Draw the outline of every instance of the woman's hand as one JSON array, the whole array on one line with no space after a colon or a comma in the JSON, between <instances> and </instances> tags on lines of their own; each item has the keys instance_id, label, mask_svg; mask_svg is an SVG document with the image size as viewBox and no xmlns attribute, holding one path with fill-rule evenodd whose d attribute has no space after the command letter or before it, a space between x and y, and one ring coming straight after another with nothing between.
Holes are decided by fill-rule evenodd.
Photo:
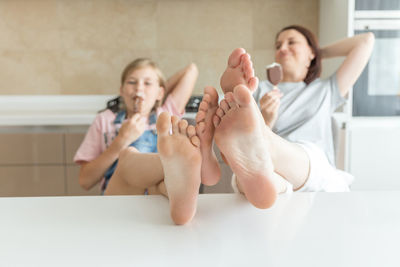
<instances>
[{"instance_id":1,"label":"woman's hand","mask_svg":"<svg viewBox=\"0 0 400 267\"><path fill-rule=\"evenodd\" d=\"M265 94L260 100L260 107L262 115L267 126L271 128L274 126L278 116L278 110L280 106L280 100L283 95L279 90L279 89L276 88L271 91Z\"/></svg>"},{"instance_id":2,"label":"woman's hand","mask_svg":"<svg viewBox=\"0 0 400 267\"><path fill-rule=\"evenodd\" d=\"M145 119L139 114L141 113L136 113L130 118L129 118L123 122L116 138L120 142L123 147L127 147L128 146L142 135L145 130L146 126Z\"/></svg>"}]
</instances>

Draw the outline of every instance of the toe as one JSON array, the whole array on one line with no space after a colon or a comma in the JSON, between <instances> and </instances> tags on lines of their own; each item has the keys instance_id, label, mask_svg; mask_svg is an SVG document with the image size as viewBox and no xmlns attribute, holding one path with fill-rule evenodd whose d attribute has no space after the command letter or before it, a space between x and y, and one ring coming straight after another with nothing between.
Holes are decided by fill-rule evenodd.
<instances>
[{"instance_id":1,"label":"toe","mask_svg":"<svg viewBox=\"0 0 400 267\"><path fill-rule=\"evenodd\" d=\"M241 56L246 53L244 49L242 48L236 48L231 54L229 57L228 61L228 65L229 67L234 68L238 66L239 65L241 60Z\"/></svg>"},{"instance_id":2,"label":"toe","mask_svg":"<svg viewBox=\"0 0 400 267\"><path fill-rule=\"evenodd\" d=\"M186 135L190 138L196 135L196 130L194 126L193 125L189 125L187 128L186 133Z\"/></svg>"},{"instance_id":3,"label":"toe","mask_svg":"<svg viewBox=\"0 0 400 267\"><path fill-rule=\"evenodd\" d=\"M249 60L247 60L243 62L243 70L246 80L248 80L255 75L254 74L254 73L251 61Z\"/></svg>"},{"instance_id":4,"label":"toe","mask_svg":"<svg viewBox=\"0 0 400 267\"><path fill-rule=\"evenodd\" d=\"M172 133L174 134L178 134L179 132L179 126L178 128L179 119L178 117L174 115L174 116L171 117L172 129Z\"/></svg>"},{"instance_id":5,"label":"toe","mask_svg":"<svg viewBox=\"0 0 400 267\"><path fill-rule=\"evenodd\" d=\"M197 123L201 121L205 121L204 120L206 116L206 112L201 110L199 110L196 115L196 119L195 117L196 123Z\"/></svg>"},{"instance_id":6,"label":"toe","mask_svg":"<svg viewBox=\"0 0 400 267\"><path fill-rule=\"evenodd\" d=\"M194 146L199 147L200 145L200 141L199 137L195 135L196 136L192 136L190 139L191 142Z\"/></svg>"},{"instance_id":7,"label":"toe","mask_svg":"<svg viewBox=\"0 0 400 267\"><path fill-rule=\"evenodd\" d=\"M218 94L215 88L211 86L207 86L206 88L205 86L204 92L205 96L207 94L209 97L210 98L208 102L211 106L212 107L216 106L218 103Z\"/></svg>"},{"instance_id":8,"label":"toe","mask_svg":"<svg viewBox=\"0 0 400 267\"><path fill-rule=\"evenodd\" d=\"M248 82L249 88L252 91L250 92L254 92L257 89L258 85L259 82L257 77L252 77Z\"/></svg>"},{"instance_id":9,"label":"toe","mask_svg":"<svg viewBox=\"0 0 400 267\"><path fill-rule=\"evenodd\" d=\"M235 100L232 92L229 92L225 94L225 100L229 106L229 108L233 108L237 107L237 103L236 105Z\"/></svg>"},{"instance_id":10,"label":"toe","mask_svg":"<svg viewBox=\"0 0 400 267\"><path fill-rule=\"evenodd\" d=\"M188 126L188 122L185 120L180 120L178 124L179 129L180 133L186 135L186 131Z\"/></svg>"},{"instance_id":11,"label":"toe","mask_svg":"<svg viewBox=\"0 0 400 267\"><path fill-rule=\"evenodd\" d=\"M199 108L199 110L206 112L208 109L209 104L208 103L206 100L204 100L200 103Z\"/></svg>"},{"instance_id":12,"label":"toe","mask_svg":"<svg viewBox=\"0 0 400 267\"><path fill-rule=\"evenodd\" d=\"M223 110L225 114L227 113L230 108L230 107L227 101L226 100L222 100L219 107Z\"/></svg>"},{"instance_id":13,"label":"toe","mask_svg":"<svg viewBox=\"0 0 400 267\"><path fill-rule=\"evenodd\" d=\"M205 122L201 121L203 122L198 122L200 123L196 124L196 133L199 135L203 134L203 133L205 130Z\"/></svg>"},{"instance_id":14,"label":"toe","mask_svg":"<svg viewBox=\"0 0 400 267\"><path fill-rule=\"evenodd\" d=\"M216 111L216 115L221 118L222 117L226 114L225 113L223 109L219 107Z\"/></svg>"},{"instance_id":15,"label":"toe","mask_svg":"<svg viewBox=\"0 0 400 267\"><path fill-rule=\"evenodd\" d=\"M219 125L221 120L220 117L219 117L216 115L214 115L213 120L214 127L218 127L218 125Z\"/></svg>"},{"instance_id":16,"label":"toe","mask_svg":"<svg viewBox=\"0 0 400 267\"><path fill-rule=\"evenodd\" d=\"M234 91L233 96L236 103L240 106L247 106L251 103L252 97L251 91L245 86L243 85L237 85L234 89Z\"/></svg>"},{"instance_id":17,"label":"toe","mask_svg":"<svg viewBox=\"0 0 400 267\"><path fill-rule=\"evenodd\" d=\"M171 118L169 113L168 112L164 112L160 114L157 120L156 125L158 135L162 136L169 135L169 131L171 127Z\"/></svg>"}]
</instances>

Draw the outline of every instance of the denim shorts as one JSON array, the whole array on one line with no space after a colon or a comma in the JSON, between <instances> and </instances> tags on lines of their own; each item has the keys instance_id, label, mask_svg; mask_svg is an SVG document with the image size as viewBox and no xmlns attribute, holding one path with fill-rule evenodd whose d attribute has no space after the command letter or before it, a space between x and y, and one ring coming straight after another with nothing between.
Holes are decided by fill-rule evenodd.
<instances>
[{"instance_id":1,"label":"denim shorts","mask_svg":"<svg viewBox=\"0 0 400 267\"><path fill-rule=\"evenodd\" d=\"M139 152L144 153L156 153L158 152L157 147L157 135L155 130L146 130L137 140L130 144L130 147L135 147ZM105 178L105 182L104 182L102 190L104 191L107 186L108 183L116 168L118 161L117 159L110 167L106 172L104 176Z\"/></svg>"}]
</instances>

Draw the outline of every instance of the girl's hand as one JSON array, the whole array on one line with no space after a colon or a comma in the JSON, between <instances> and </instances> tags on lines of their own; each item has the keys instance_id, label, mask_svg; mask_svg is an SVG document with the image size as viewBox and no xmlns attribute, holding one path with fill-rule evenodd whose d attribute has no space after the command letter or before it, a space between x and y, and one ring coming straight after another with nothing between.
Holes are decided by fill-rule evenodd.
<instances>
[{"instance_id":1,"label":"girl's hand","mask_svg":"<svg viewBox=\"0 0 400 267\"><path fill-rule=\"evenodd\" d=\"M273 127L277 119L278 115L278 110L280 106L280 100L283 95L277 88L274 88L273 90L265 94L260 100L260 107L262 115L267 126L271 128Z\"/></svg>"},{"instance_id":2,"label":"girl's hand","mask_svg":"<svg viewBox=\"0 0 400 267\"><path fill-rule=\"evenodd\" d=\"M126 147L139 138L143 133L145 131L146 125L144 117L141 116L140 113L136 113L130 118L129 118L123 122L120 129L117 137L116 137L121 143L123 147Z\"/></svg>"}]
</instances>

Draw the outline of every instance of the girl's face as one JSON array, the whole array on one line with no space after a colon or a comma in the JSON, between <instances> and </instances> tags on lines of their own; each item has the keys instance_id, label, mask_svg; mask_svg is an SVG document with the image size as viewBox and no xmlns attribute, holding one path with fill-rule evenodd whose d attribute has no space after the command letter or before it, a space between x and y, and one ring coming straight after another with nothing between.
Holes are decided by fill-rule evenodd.
<instances>
[{"instance_id":1,"label":"girl's face","mask_svg":"<svg viewBox=\"0 0 400 267\"><path fill-rule=\"evenodd\" d=\"M299 74L303 75L303 73L307 74L310 64L312 60L315 56L311 48L308 44L306 38L299 32L293 29L289 29L284 31L280 33L276 41L276 45L275 60L282 65L284 73L286 72L298 75Z\"/></svg>"},{"instance_id":2,"label":"girl's face","mask_svg":"<svg viewBox=\"0 0 400 267\"><path fill-rule=\"evenodd\" d=\"M152 67L142 67L144 68L137 69L128 74L123 84L120 89L120 94L123 98L126 105L127 113L128 117L134 113L135 97L141 97L143 100L141 107L139 111L141 114L145 116L149 114L154 106L157 100L162 100L164 93L164 88L159 85L159 79L156 73Z\"/></svg>"}]
</instances>

